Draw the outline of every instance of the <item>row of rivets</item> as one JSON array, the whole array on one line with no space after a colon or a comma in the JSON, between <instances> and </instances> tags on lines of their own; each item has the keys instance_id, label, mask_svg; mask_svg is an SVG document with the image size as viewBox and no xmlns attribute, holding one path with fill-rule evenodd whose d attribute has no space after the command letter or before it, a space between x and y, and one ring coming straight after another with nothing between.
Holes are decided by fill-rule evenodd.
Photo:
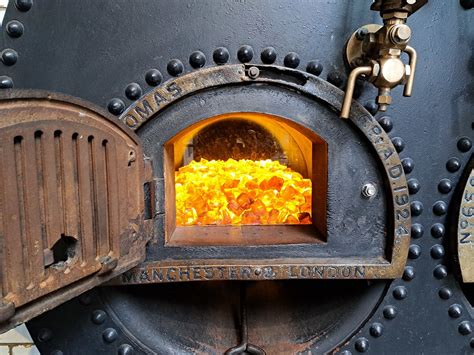
<instances>
[{"instance_id":1,"label":"row of rivets","mask_svg":"<svg viewBox=\"0 0 474 355\"><path fill-rule=\"evenodd\" d=\"M442 178L438 184L438 192L445 195L449 194L453 189L453 184L451 180L447 178ZM433 206L433 214L437 216L444 216L448 211L448 206L446 202L442 201L436 201ZM431 228L431 235L438 239L443 238L446 232L444 224L440 223L434 223ZM461 166L460 160L456 157L451 157L446 163L447 172L454 173L460 170ZM436 260L444 258L445 252L444 247L440 244L434 244L430 250L431 257ZM461 137L457 143L457 149L462 153L466 153L471 149L472 143L470 139L466 137ZM456 319L461 317L463 313L463 307L459 304L455 303L449 306L448 311L449 317ZM471 321L461 321L458 325L458 332L462 335L467 335L471 334L473 330ZM433 272L433 276L438 279L443 279L448 275L448 271L445 265L440 264L435 266ZM446 300L450 299L454 293L447 287L443 286L438 291L438 295L441 299ZM474 337L470 341L470 347L474 349Z\"/></svg>"},{"instance_id":2,"label":"row of rivets","mask_svg":"<svg viewBox=\"0 0 474 355\"><path fill-rule=\"evenodd\" d=\"M10 20L5 26L6 32L10 37L14 38L18 38L22 36L24 32L24 25L20 21L16 20ZM0 54L0 59L4 65L8 66L12 66L17 62L18 58L18 54L15 50L10 48L5 48ZM30 10L33 4L33 0L15 0L15 6L18 10L22 12L26 12ZM8 89L13 87L13 82L11 78L7 76L0 76L0 89Z\"/></svg>"},{"instance_id":3,"label":"row of rivets","mask_svg":"<svg viewBox=\"0 0 474 355\"><path fill-rule=\"evenodd\" d=\"M145 82L150 86L157 86L161 84L163 80L163 75L159 70L154 68L148 70L145 74ZM178 59L173 59L168 62L166 69L170 76L177 77L183 74L185 70L183 62ZM230 54L227 48L223 47L218 47L213 52L212 59L218 65L222 65L227 63L230 58ZM194 51L189 58L189 64L194 69L198 69L204 67L207 59L204 53L200 51ZM143 94L143 90L138 83L129 83L125 89L125 95L128 99L133 101L139 98ZM110 113L115 115L119 115L124 112L126 106L123 100L119 98L113 98L108 102L107 107ZM254 57L254 51L252 47L248 45L242 45L237 52L237 57L240 62L247 63L251 61ZM273 47L265 47L261 53L261 61L265 64L272 64L276 61L277 53ZM284 65L290 68L297 68L300 64L300 59L297 53L293 52L289 52L284 58ZM336 71L332 71L327 75L327 80L335 86L341 87L345 80L344 75ZM322 64L316 60L307 62L306 71L313 75L319 76L323 70ZM12 80L7 77L0 77L0 88L5 88L13 86ZM12 53L6 52L6 62L11 62ZM16 24L12 27L18 27Z\"/></svg>"}]
</instances>

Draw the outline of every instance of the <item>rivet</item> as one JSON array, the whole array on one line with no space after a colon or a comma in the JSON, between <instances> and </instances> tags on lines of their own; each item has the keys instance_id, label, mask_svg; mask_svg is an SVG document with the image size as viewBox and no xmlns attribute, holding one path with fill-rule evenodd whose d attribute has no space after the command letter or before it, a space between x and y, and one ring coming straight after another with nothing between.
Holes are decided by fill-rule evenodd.
<instances>
[{"instance_id":1,"label":"rivet","mask_svg":"<svg viewBox=\"0 0 474 355\"><path fill-rule=\"evenodd\" d=\"M431 228L431 235L435 238L442 238L445 234L445 227L443 224L439 223L435 223Z\"/></svg>"},{"instance_id":2,"label":"rivet","mask_svg":"<svg viewBox=\"0 0 474 355\"><path fill-rule=\"evenodd\" d=\"M264 64L273 64L275 61L277 57L277 55L276 50L272 47L266 47L261 53L261 59Z\"/></svg>"},{"instance_id":3,"label":"rivet","mask_svg":"<svg viewBox=\"0 0 474 355\"><path fill-rule=\"evenodd\" d=\"M118 351L118 355L132 355L134 354L134 350L132 346L128 344L123 344L119 346Z\"/></svg>"},{"instance_id":4,"label":"rivet","mask_svg":"<svg viewBox=\"0 0 474 355\"><path fill-rule=\"evenodd\" d=\"M79 297L79 302L83 305L90 305L92 302L92 296L88 293L84 294Z\"/></svg>"},{"instance_id":5,"label":"rivet","mask_svg":"<svg viewBox=\"0 0 474 355\"><path fill-rule=\"evenodd\" d=\"M448 171L453 173L459 170L461 166L460 160L454 157L448 160L446 164L446 168Z\"/></svg>"},{"instance_id":6,"label":"rivet","mask_svg":"<svg viewBox=\"0 0 474 355\"><path fill-rule=\"evenodd\" d=\"M115 115L120 115L125 110L125 106L124 102L120 99L116 98L114 98L110 100L107 106L110 113L111 113Z\"/></svg>"},{"instance_id":7,"label":"rivet","mask_svg":"<svg viewBox=\"0 0 474 355\"><path fill-rule=\"evenodd\" d=\"M408 257L411 259L416 259L420 257L422 250L421 252L421 247L418 245L414 244L410 246L409 249Z\"/></svg>"},{"instance_id":8,"label":"rivet","mask_svg":"<svg viewBox=\"0 0 474 355\"><path fill-rule=\"evenodd\" d=\"M437 201L433 206L433 213L438 216L441 216L446 214L448 209L446 202L442 201Z\"/></svg>"},{"instance_id":9,"label":"rivet","mask_svg":"<svg viewBox=\"0 0 474 355\"><path fill-rule=\"evenodd\" d=\"M291 52L287 54L284 59L284 65L287 67L292 68L294 69L298 67L300 63L300 60L298 54L294 52Z\"/></svg>"},{"instance_id":10,"label":"rivet","mask_svg":"<svg viewBox=\"0 0 474 355\"><path fill-rule=\"evenodd\" d=\"M203 52L199 51L195 51L190 55L189 62L192 68L193 67L194 69L203 68L206 62L206 57Z\"/></svg>"},{"instance_id":11,"label":"rivet","mask_svg":"<svg viewBox=\"0 0 474 355\"><path fill-rule=\"evenodd\" d=\"M159 70L155 69L149 69L145 74L145 80L149 86L158 86L161 82L163 78L161 73Z\"/></svg>"},{"instance_id":12,"label":"rivet","mask_svg":"<svg viewBox=\"0 0 474 355\"><path fill-rule=\"evenodd\" d=\"M139 98L142 94L142 90L139 84L135 83L132 83L128 85L125 90L125 95L131 100L135 100Z\"/></svg>"},{"instance_id":13,"label":"rivet","mask_svg":"<svg viewBox=\"0 0 474 355\"><path fill-rule=\"evenodd\" d=\"M105 311L101 310L94 310L92 314L91 319L93 323L99 325L104 323L107 317L107 315Z\"/></svg>"},{"instance_id":14,"label":"rivet","mask_svg":"<svg viewBox=\"0 0 474 355\"><path fill-rule=\"evenodd\" d=\"M398 300L402 300L406 298L407 296L407 291L406 287L402 286L398 286L394 288L393 293L394 298Z\"/></svg>"},{"instance_id":15,"label":"rivet","mask_svg":"<svg viewBox=\"0 0 474 355\"><path fill-rule=\"evenodd\" d=\"M328 73L327 77L327 81L337 87L341 87L342 86L344 82L344 78L343 77L339 72L335 71L332 71Z\"/></svg>"},{"instance_id":16,"label":"rivet","mask_svg":"<svg viewBox=\"0 0 474 355\"><path fill-rule=\"evenodd\" d=\"M442 245L436 244L437 245L433 245L430 250L430 254L433 259L441 259L444 255L445 254L444 249Z\"/></svg>"},{"instance_id":17,"label":"rivet","mask_svg":"<svg viewBox=\"0 0 474 355\"><path fill-rule=\"evenodd\" d=\"M220 48L216 48L213 53L213 59L216 64L221 65L227 63L227 62L229 59L230 55L228 50L224 47L218 47Z\"/></svg>"},{"instance_id":18,"label":"rivet","mask_svg":"<svg viewBox=\"0 0 474 355\"><path fill-rule=\"evenodd\" d=\"M405 147L405 144L402 138L400 137L394 137L392 140L392 142L397 152L399 153L403 151Z\"/></svg>"},{"instance_id":19,"label":"rivet","mask_svg":"<svg viewBox=\"0 0 474 355\"><path fill-rule=\"evenodd\" d=\"M372 183L365 183L362 187L361 191L361 195L365 198L369 199L375 197L377 193L377 189L375 185Z\"/></svg>"},{"instance_id":20,"label":"rivet","mask_svg":"<svg viewBox=\"0 0 474 355\"><path fill-rule=\"evenodd\" d=\"M13 82L11 78L7 76L0 76L0 89L6 89L13 88Z\"/></svg>"},{"instance_id":21,"label":"rivet","mask_svg":"<svg viewBox=\"0 0 474 355\"><path fill-rule=\"evenodd\" d=\"M449 288L445 287L443 287L439 289L438 294L441 299L446 300L450 299L452 296L452 292Z\"/></svg>"},{"instance_id":22,"label":"rivet","mask_svg":"<svg viewBox=\"0 0 474 355\"><path fill-rule=\"evenodd\" d=\"M371 336L372 336L375 338L377 338L383 335L384 328L382 324L380 323L373 323L371 326L369 331Z\"/></svg>"},{"instance_id":23,"label":"rivet","mask_svg":"<svg viewBox=\"0 0 474 355\"><path fill-rule=\"evenodd\" d=\"M6 49L1 52L1 59L4 64L8 66L12 66L13 65L17 62L18 58L18 56L17 52L12 49Z\"/></svg>"},{"instance_id":24,"label":"rivet","mask_svg":"<svg viewBox=\"0 0 474 355\"><path fill-rule=\"evenodd\" d=\"M345 350L343 351L338 355L352 355L352 352L348 350Z\"/></svg>"},{"instance_id":25,"label":"rivet","mask_svg":"<svg viewBox=\"0 0 474 355\"><path fill-rule=\"evenodd\" d=\"M307 72L316 76L319 76L321 73L323 69L323 65L318 61L317 60L313 60L313 61L308 62L306 69Z\"/></svg>"},{"instance_id":26,"label":"rivet","mask_svg":"<svg viewBox=\"0 0 474 355\"><path fill-rule=\"evenodd\" d=\"M363 353L369 350L369 342L367 338L363 337L361 337L355 341L355 349L359 352Z\"/></svg>"},{"instance_id":27,"label":"rivet","mask_svg":"<svg viewBox=\"0 0 474 355\"><path fill-rule=\"evenodd\" d=\"M37 337L40 342L46 342L52 339L53 338L53 334L51 330L47 328L43 328L39 330Z\"/></svg>"},{"instance_id":28,"label":"rivet","mask_svg":"<svg viewBox=\"0 0 474 355\"><path fill-rule=\"evenodd\" d=\"M108 328L104 330L102 334L102 339L103 337L104 342L108 343L112 343L113 342L118 338L118 334L116 330L112 328Z\"/></svg>"},{"instance_id":29,"label":"rivet","mask_svg":"<svg viewBox=\"0 0 474 355\"><path fill-rule=\"evenodd\" d=\"M167 70L170 75L176 77L182 74L184 70L184 66L182 62L178 59L173 59L169 61L167 65Z\"/></svg>"},{"instance_id":30,"label":"rivet","mask_svg":"<svg viewBox=\"0 0 474 355\"><path fill-rule=\"evenodd\" d=\"M448 309L448 313L451 318L458 318L462 315L463 311L463 309L461 305L457 304L452 304Z\"/></svg>"},{"instance_id":31,"label":"rivet","mask_svg":"<svg viewBox=\"0 0 474 355\"><path fill-rule=\"evenodd\" d=\"M417 223L416 223L411 226L411 237L415 239L418 239L422 237L424 233L424 229L422 225Z\"/></svg>"},{"instance_id":32,"label":"rivet","mask_svg":"<svg viewBox=\"0 0 474 355\"><path fill-rule=\"evenodd\" d=\"M405 158L401 161L403 169L406 175L412 172L414 168L414 163L413 159L409 158Z\"/></svg>"},{"instance_id":33,"label":"rivet","mask_svg":"<svg viewBox=\"0 0 474 355\"><path fill-rule=\"evenodd\" d=\"M468 335L472 333L472 325L470 321L464 321L460 323L459 322L458 329L459 333L463 335Z\"/></svg>"},{"instance_id":34,"label":"rivet","mask_svg":"<svg viewBox=\"0 0 474 355\"><path fill-rule=\"evenodd\" d=\"M419 201L414 201L410 203L411 214L414 216L418 216L422 214L423 210L423 204Z\"/></svg>"},{"instance_id":35,"label":"rivet","mask_svg":"<svg viewBox=\"0 0 474 355\"><path fill-rule=\"evenodd\" d=\"M383 315L386 319L390 320L395 318L397 314L397 309L393 306L389 305L389 306L384 307L383 311Z\"/></svg>"},{"instance_id":36,"label":"rivet","mask_svg":"<svg viewBox=\"0 0 474 355\"><path fill-rule=\"evenodd\" d=\"M14 38L18 38L21 37L24 32L24 27L22 23L16 20L10 20L6 25L6 31L9 36Z\"/></svg>"},{"instance_id":37,"label":"rivet","mask_svg":"<svg viewBox=\"0 0 474 355\"><path fill-rule=\"evenodd\" d=\"M447 194L447 193L451 192L452 188L452 184L451 180L447 179L443 179L439 182L438 187L438 191L443 194Z\"/></svg>"},{"instance_id":38,"label":"rivet","mask_svg":"<svg viewBox=\"0 0 474 355\"><path fill-rule=\"evenodd\" d=\"M460 0L460 4L465 10L469 10L474 8L474 0Z\"/></svg>"},{"instance_id":39,"label":"rivet","mask_svg":"<svg viewBox=\"0 0 474 355\"><path fill-rule=\"evenodd\" d=\"M457 145L458 150L462 152L468 152L471 148L472 147L472 143L470 139L466 137L463 137L458 140Z\"/></svg>"},{"instance_id":40,"label":"rivet","mask_svg":"<svg viewBox=\"0 0 474 355\"><path fill-rule=\"evenodd\" d=\"M374 100L369 100L371 101L367 101L364 105L364 107L371 115L375 115L378 111L378 106Z\"/></svg>"},{"instance_id":41,"label":"rivet","mask_svg":"<svg viewBox=\"0 0 474 355\"><path fill-rule=\"evenodd\" d=\"M474 338L471 338L470 343L470 347L473 348L474 348Z\"/></svg>"},{"instance_id":42,"label":"rivet","mask_svg":"<svg viewBox=\"0 0 474 355\"><path fill-rule=\"evenodd\" d=\"M409 191L410 194L413 195L415 194L420 190L421 186L418 180L414 178L412 178L407 181L407 184Z\"/></svg>"},{"instance_id":43,"label":"rivet","mask_svg":"<svg viewBox=\"0 0 474 355\"><path fill-rule=\"evenodd\" d=\"M259 276L260 275L262 271L261 268L256 268L254 272L255 274L255 275Z\"/></svg>"},{"instance_id":44,"label":"rivet","mask_svg":"<svg viewBox=\"0 0 474 355\"><path fill-rule=\"evenodd\" d=\"M237 53L238 60L243 63L247 63L251 61L253 58L254 52L252 47L248 45L244 45L240 47Z\"/></svg>"},{"instance_id":45,"label":"rivet","mask_svg":"<svg viewBox=\"0 0 474 355\"><path fill-rule=\"evenodd\" d=\"M413 267L411 266L407 266L404 268L404 272L402 278L406 281L410 281L414 279L415 275L415 271Z\"/></svg>"},{"instance_id":46,"label":"rivet","mask_svg":"<svg viewBox=\"0 0 474 355\"><path fill-rule=\"evenodd\" d=\"M368 34L369 33L367 28L363 27L360 28L356 30L358 31L355 32L355 36L357 40L362 41Z\"/></svg>"},{"instance_id":47,"label":"rivet","mask_svg":"<svg viewBox=\"0 0 474 355\"><path fill-rule=\"evenodd\" d=\"M31 8L33 4L33 0L16 0L15 3L15 5L19 11L25 12L31 9Z\"/></svg>"},{"instance_id":48,"label":"rivet","mask_svg":"<svg viewBox=\"0 0 474 355\"><path fill-rule=\"evenodd\" d=\"M391 118L388 116L384 116L379 119L378 118L378 123L381 125L385 132L389 133L393 128L393 124ZM377 111L378 106L377 105L375 102L376 101L369 101L372 102L375 107L375 111Z\"/></svg>"},{"instance_id":49,"label":"rivet","mask_svg":"<svg viewBox=\"0 0 474 355\"><path fill-rule=\"evenodd\" d=\"M438 265L434 268L433 273L434 277L438 279L442 279L446 277L448 274L447 268L443 265Z\"/></svg>"}]
</instances>

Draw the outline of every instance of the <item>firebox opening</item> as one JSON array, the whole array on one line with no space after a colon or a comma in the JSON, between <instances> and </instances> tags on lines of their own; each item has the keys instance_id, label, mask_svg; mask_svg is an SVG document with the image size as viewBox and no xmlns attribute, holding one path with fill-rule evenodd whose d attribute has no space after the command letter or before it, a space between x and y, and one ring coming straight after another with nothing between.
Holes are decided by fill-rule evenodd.
<instances>
[{"instance_id":1,"label":"firebox opening","mask_svg":"<svg viewBox=\"0 0 474 355\"><path fill-rule=\"evenodd\" d=\"M165 238L167 246L184 245L255 245L316 243L325 241L326 231L327 153L327 143L311 131L287 119L260 113L233 113L210 118L188 128L165 144L165 185L166 223Z\"/></svg>"}]
</instances>

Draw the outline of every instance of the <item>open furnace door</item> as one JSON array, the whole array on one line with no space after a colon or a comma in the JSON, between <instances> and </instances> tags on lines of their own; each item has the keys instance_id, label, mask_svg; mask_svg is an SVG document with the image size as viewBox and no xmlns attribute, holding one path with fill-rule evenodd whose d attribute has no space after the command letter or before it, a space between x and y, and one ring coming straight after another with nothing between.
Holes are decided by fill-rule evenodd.
<instances>
[{"instance_id":1,"label":"open furnace door","mask_svg":"<svg viewBox=\"0 0 474 355\"><path fill-rule=\"evenodd\" d=\"M10 91L0 96L0 332L12 327L54 307L108 280L140 263L145 258L145 246L151 235L151 212L145 206L145 199L151 200L143 188L148 187L149 162L145 161L139 141L135 135L121 124L83 102L62 96L33 91Z\"/></svg>"}]
</instances>

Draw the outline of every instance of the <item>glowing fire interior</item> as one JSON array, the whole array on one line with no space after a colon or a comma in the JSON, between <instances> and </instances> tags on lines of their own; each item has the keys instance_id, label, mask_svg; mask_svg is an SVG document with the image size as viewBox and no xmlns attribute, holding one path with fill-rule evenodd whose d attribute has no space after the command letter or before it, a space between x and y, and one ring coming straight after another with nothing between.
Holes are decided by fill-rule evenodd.
<instances>
[{"instance_id":1,"label":"glowing fire interior","mask_svg":"<svg viewBox=\"0 0 474 355\"><path fill-rule=\"evenodd\" d=\"M175 200L170 207L175 209L176 213L172 223L177 227L215 225L289 225L302 224L307 225L315 223L315 211L313 191L316 181L312 181L313 173L313 142L301 129L273 116L254 113L238 113L209 119L184 131L167 145L171 150L170 169L172 169Z\"/></svg>"},{"instance_id":2,"label":"glowing fire interior","mask_svg":"<svg viewBox=\"0 0 474 355\"><path fill-rule=\"evenodd\" d=\"M311 180L303 178L301 174L296 172L277 161L267 160L261 160L255 161L246 159L212 160L202 159L198 162L194 161L179 169L175 174L176 204L176 225L218 225L241 224L311 224Z\"/></svg>"}]
</instances>

